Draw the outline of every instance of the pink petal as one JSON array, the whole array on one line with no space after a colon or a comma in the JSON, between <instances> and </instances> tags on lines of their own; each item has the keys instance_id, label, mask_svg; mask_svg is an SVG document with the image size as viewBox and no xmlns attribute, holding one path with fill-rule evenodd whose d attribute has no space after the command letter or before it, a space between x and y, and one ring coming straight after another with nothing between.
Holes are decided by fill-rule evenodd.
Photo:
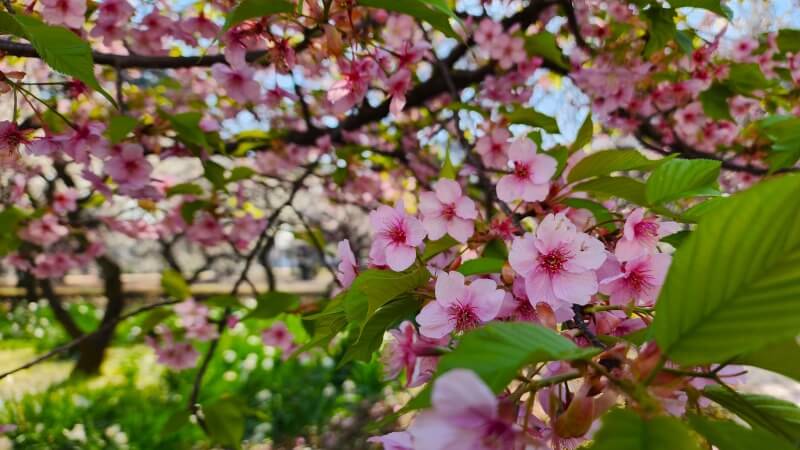
<instances>
[{"instance_id":1,"label":"pink petal","mask_svg":"<svg viewBox=\"0 0 800 450\"><path fill-rule=\"evenodd\" d=\"M387 265L394 271L402 271L411 266L416 258L416 253L415 248L404 245L391 244L386 247L385 254Z\"/></svg>"},{"instance_id":2,"label":"pink petal","mask_svg":"<svg viewBox=\"0 0 800 450\"><path fill-rule=\"evenodd\" d=\"M513 201L517 199L522 198L525 186L515 175L504 175L499 181L496 188L497 195L499 199L505 202Z\"/></svg>"},{"instance_id":3,"label":"pink petal","mask_svg":"<svg viewBox=\"0 0 800 450\"><path fill-rule=\"evenodd\" d=\"M531 233L526 233L525 235L514 239L509 255L509 262L514 271L524 277L529 277L531 273L535 271L537 264L536 258L538 257L539 253L536 247L536 237Z\"/></svg>"},{"instance_id":4,"label":"pink petal","mask_svg":"<svg viewBox=\"0 0 800 450\"><path fill-rule=\"evenodd\" d=\"M591 271L580 273L574 273L564 272L552 277L553 290L558 298L571 303L584 304L588 303L592 295L597 293L598 285L595 273Z\"/></svg>"},{"instance_id":5,"label":"pink petal","mask_svg":"<svg viewBox=\"0 0 800 450\"><path fill-rule=\"evenodd\" d=\"M456 181L448 179L440 179L433 185L436 195L441 202L445 204L451 204L457 201L462 195L462 191L460 185Z\"/></svg>"},{"instance_id":6,"label":"pink petal","mask_svg":"<svg viewBox=\"0 0 800 450\"><path fill-rule=\"evenodd\" d=\"M422 222L424 228L427 232L429 239L433 240L437 240L443 237L447 233L448 223L446 220L440 217L425 217Z\"/></svg>"},{"instance_id":7,"label":"pink petal","mask_svg":"<svg viewBox=\"0 0 800 450\"><path fill-rule=\"evenodd\" d=\"M482 380L472 371L464 369L455 369L447 372L438 378L433 385L431 400L433 407L436 412L458 420L458 424L474 421L474 426L483 425L487 420L497 416L498 400Z\"/></svg>"},{"instance_id":8,"label":"pink petal","mask_svg":"<svg viewBox=\"0 0 800 450\"><path fill-rule=\"evenodd\" d=\"M537 146L533 141L527 138L518 138L512 142L508 149L508 155L510 160L517 161L528 161L533 160L534 155L536 154Z\"/></svg>"},{"instance_id":9,"label":"pink petal","mask_svg":"<svg viewBox=\"0 0 800 450\"><path fill-rule=\"evenodd\" d=\"M548 155L538 154L532 157L532 171L533 169L532 177L534 182L538 184L543 184L549 182L552 177L555 173L557 169L557 160Z\"/></svg>"},{"instance_id":10,"label":"pink petal","mask_svg":"<svg viewBox=\"0 0 800 450\"><path fill-rule=\"evenodd\" d=\"M442 338L448 335L454 328L455 324L451 322L448 312L436 301L427 304L416 317L416 321L420 326L419 332L423 336L434 339Z\"/></svg>"},{"instance_id":11,"label":"pink petal","mask_svg":"<svg viewBox=\"0 0 800 450\"><path fill-rule=\"evenodd\" d=\"M456 202L455 207L455 212L457 216L466 219L476 219L478 214L474 201L467 196L463 196Z\"/></svg>"},{"instance_id":12,"label":"pink petal","mask_svg":"<svg viewBox=\"0 0 800 450\"><path fill-rule=\"evenodd\" d=\"M528 202L541 201L546 199L550 188L549 184L534 184L528 181L523 184L523 191L521 197L524 200Z\"/></svg>"},{"instance_id":13,"label":"pink petal","mask_svg":"<svg viewBox=\"0 0 800 450\"><path fill-rule=\"evenodd\" d=\"M472 221L456 217L446 224L447 233L459 242L466 243L473 234L474 232L474 225Z\"/></svg>"},{"instance_id":14,"label":"pink petal","mask_svg":"<svg viewBox=\"0 0 800 450\"><path fill-rule=\"evenodd\" d=\"M447 307L466 297L465 277L461 273L453 271L453 272L442 272L437 279L435 286L435 290L436 302L445 307Z\"/></svg>"},{"instance_id":15,"label":"pink petal","mask_svg":"<svg viewBox=\"0 0 800 450\"><path fill-rule=\"evenodd\" d=\"M419 208L422 214L426 216L435 215L437 216L440 215L443 207L442 203L440 202L435 193L430 191L425 191L427 192L422 192L419 196Z\"/></svg>"}]
</instances>

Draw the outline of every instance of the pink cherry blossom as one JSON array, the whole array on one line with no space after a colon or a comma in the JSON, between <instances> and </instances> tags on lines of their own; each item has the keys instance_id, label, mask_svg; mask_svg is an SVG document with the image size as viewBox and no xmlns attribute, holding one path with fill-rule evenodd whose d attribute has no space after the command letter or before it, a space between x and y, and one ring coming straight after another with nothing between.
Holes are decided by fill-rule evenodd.
<instances>
[{"instance_id":1,"label":"pink cherry blossom","mask_svg":"<svg viewBox=\"0 0 800 450\"><path fill-rule=\"evenodd\" d=\"M256 219L249 213L241 217L237 217L234 221L229 234L229 238L236 248L240 250L246 250L252 242L256 240L267 225L266 219Z\"/></svg>"},{"instance_id":2,"label":"pink cherry blossom","mask_svg":"<svg viewBox=\"0 0 800 450\"><path fill-rule=\"evenodd\" d=\"M499 199L507 202L519 199L529 202L544 200L548 195L550 187L549 181L556 172L557 164L555 159L547 155L536 154L536 144L528 138L521 138L511 144L508 151L509 157L513 162L514 166L513 172L502 177L497 185L497 194Z\"/></svg>"},{"instance_id":3,"label":"pink cherry blossom","mask_svg":"<svg viewBox=\"0 0 800 450\"><path fill-rule=\"evenodd\" d=\"M671 256L663 253L658 253L639 257L620 264L615 261L613 257L609 257L606 263L614 265L617 273L600 280L599 291L609 296L612 304L627 304L633 301L636 305L649 306L654 304L667 273L671 260Z\"/></svg>"},{"instance_id":4,"label":"pink cherry blossom","mask_svg":"<svg viewBox=\"0 0 800 450\"><path fill-rule=\"evenodd\" d=\"M501 168L505 168L508 162L506 151L511 134L504 128L495 128L490 132L476 140L475 147L475 151L481 155L483 163L488 167L497 169Z\"/></svg>"},{"instance_id":5,"label":"pink cherry blossom","mask_svg":"<svg viewBox=\"0 0 800 450\"><path fill-rule=\"evenodd\" d=\"M530 300L533 304L543 301L552 305L554 309L569 307L571 303L586 304L592 295L597 292L598 284L595 270L599 268L606 258L606 252L602 243L595 238L577 231L564 213L556 215L551 214L545 217L537 228L535 233L528 233L514 240L509 255L509 261L513 269L525 279L526 291Z\"/></svg>"},{"instance_id":6,"label":"pink cherry blossom","mask_svg":"<svg viewBox=\"0 0 800 450\"><path fill-rule=\"evenodd\" d=\"M196 302L194 299L190 298L180 303L176 304L173 308L175 312L178 316L180 325L185 328L189 328L206 323L207 321L209 310L206 306Z\"/></svg>"},{"instance_id":7,"label":"pink cherry blossom","mask_svg":"<svg viewBox=\"0 0 800 450\"><path fill-rule=\"evenodd\" d=\"M375 436L368 439L369 442L377 443L382 445L384 450L414 450L411 435L406 431L399 432L394 432L379 436Z\"/></svg>"},{"instance_id":8,"label":"pink cherry blossom","mask_svg":"<svg viewBox=\"0 0 800 450\"><path fill-rule=\"evenodd\" d=\"M380 265L387 265L394 271L403 271L412 265L416 257L416 248L421 245L425 236L425 231L419 220L405 212L403 202L398 202L394 208L384 205L379 206L377 210L371 212L369 217L375 236L370 252L370 258L373 264Z\"/></svg>"},{"instance_id":9,"label":"pink cherry blossom","mask_svg":"<svg viewBox=\"0 0 800 450\"><path fill-rule=\"evenodd\" d=\"M265 345L279 348L287 353L294 348L294 337L284 322L280 321L275 321L270 328L265 329L262 333L262 340Z\"/></svg>"},{"instance_id":10,"label":"pink cherry blossom","mask_svg":"<svg viewBox=\"0 0 800 450\"><path fill-rule=\"evenodd\" d=\"M681 228L678 223L667 221L661 221L654 217L645 217L645 211L641 208L637 208L627 217L624 226L623 236L617 243L615 250L615 255L619 261L624 262L643 256L654 253L658 242L663 237L678 232Z\"/></svg>"},{"instance_id":11,"label":"pink cherry blossom","mask_svg":"<svg viewBox=\"0 0 800 450\"><path fill-rule=\"evenodd\" d=\"M34 261L33 268L31 272L37 278L43 279L48 278L58 278L62 277L71 269L77 266L77 261L71 254L61 251L50 253L44 253L37 255Z\"/></svg>"},{"instance_id":12,"label":"pink cherry blossom","mask_svg":"<svg viewBox=\"0 0 800 450\"><path fill-rule=\"evenodd\" d=\"M345 239L338 243L337 249L340 262L337 268L336 276L344 289L348 288L352 283L358 273L358 264L354 254L350 246L349 240Z\"/></svg>"},{"instance_id":13,"label":"pink cherry blossom","mask_svg":"<svg viewBox=\"0 0 800 450\"><path fill-rule=\"evenodd\" d=\"M217 63L212 66L212 74L224 87L228 96L241 103L254 102L258 101L260 94L260 86L253 78L255 71L249 67L245 66L234 68L221 63Z\"/></svg>"},{"instance_id":14,"label":"pink cherry blossom","mask_svg":"<svg viewBox=\"0 0 800 450\"><path fill-rule=\"evenodd\" d=\"M463 194L461 187L456 181L448 179L440 179L432 185L434 191L428 191L420 194L419 208L423 216L422 223L430 240L437 240L448 234L458 241L464 243L471 237L474 231L474 222L478 214L473 200Z\"/></svg>"},{"instance_id":15,"label":"pink cherry blossom","mask_svg":"<svg viewBox=\"0 0 800 450\"><path fill-rule=\"evenodd\" d=\"M484 383L474 372L464 369L454 369L439 377L433 384L431 399L432 408L419 414L411 425L408 430L412 437L415 449L436 450L470 449L475 450L513 449L516 436L516 431L513 425L502 418L499 413L499 401Z\"/></svg>"},{"instance_id":16,"label":"pink cherry blossom","mask_svg":"<svg viewBox=\"0 0 800 450\"><path fill-rule=\"evenodd\" d=\"M204 246L214 246L224 240L224 232L222 227L218 220L209 212L203 211L196 217L194 221L189 227L187 231L187 237L192 241Z\"/></svg>"},{"instance_id":17,"label":"pink cherry blossom","mask_svg":"<svg viewBox=\"0 0 800 450\"><path fill-rule=\"evenodd\" d=\"M126 0L103 0L98 7L98 15L97 24L120 24L128 20L133 15L134 9Z\"/></svg>"},{"instance_id":18,"label":"pink cherry blossom","mask_svg":"<svg viewBox=\"0 0 800 450\"><path fill-rule=\"evenodd\" d=\"M208 18L201 12L198 16L192 17L181 22L181 27L183 31L191 34L196 33L205 38L210 39L214 39L219 31L219 26Z\"/></svg>"},{"instance_id":19,"label":"pink cherry blossom","mask_svg":"<svg viewBox=\"0 0 800 450\"><path fill-rule=\"evenodd\" d=\"M405 369L407 386L412 387L418 386L428 381L435 370L438 359L438 356L429 356L429 349L447 345L447 338L437 339L432 339L419 335L413 324L409 321L404 321L398 328L389 331L391 338L388 342L383 353L383 361L387 378L394 379Z\"/></svg>"},{"instance_id":20,"label":"pink cherry blossom","mask_svg":"<svg viewBox=\"0 0 800 450\"><path fill-rule=\"evenodd\" d=\"M32 220L27 226L19 231L20 237L25 240L39 245L45 247L50 245L56 242L68 234L68 228L60 224L58 218L52 214L45 214L40 218Z\"/></svg>"},{"instance_id":21,"label":"pink cherry blossom","mask_svg":"<svg viewBox=\"0 0 800 450\"><path fill-rule=\"evenodd\" d=\"M328 90L327 96L328 100L332 103L334 112L338 113L342 113L348 110L363 99L366 94L370 81L374 79L378 73L379 68L376 62L369 58L363 58L358 60L344 63L342 69L342 79L332 84Z\"/></svg>"},{"instance_id":22,"label":"pink cherry blossom","mask_svg":"<svg viewBox=\"0 0 800 450\"><path fill-rule=\"evenodd\" d=\"M412 84L411 72L407 69L401 69L392 75L387 81L387 87L388 95L392 97L390 105L390 112L395 115L401 114L406 102L406 93L410 88Z\"/></svg>"},{"instance_id":23,"label":"pink cherry blossom","mask_svg":"<svg viewBox=\"0 0 800 450\"><path fill-rule=\"evenodd\" d=\"M43 7L41 13L45 22L55 25L64 25L69 28L82 28L84 21L84 17L87 7L86 0L40 0Z\"/></svg>"},{"instance_id":24,"label":"pink cherry blossom","mask_svg":"<svg viewBox=\"0 0 800 450\"><path fill-rule=\"evenodd\" d=\"M161 341L149 336L146 339L147 344L155 351L158 363L163 364L172 369L178 371L186 370L195 366L199 355L196 349L188 342L176 342L168 331L163 334Z\"/></svg>"},{"instance_id":25,"label":"pink cherry blossom","mask_svg":"<svg viewBox=\"0 0 800 450\"><path fill-rule=\"evenodd\" d=\"M77 207L77 193L75 189L67 188L66 189L60 190L54 193L52 203L53 211L58 214L65 214L74 211Z\"/></svg>"},{"instance_id":26,"label":"pink cherry blossom","mask_svg":"<svg viewBox=\"0 0 800 450\"><path fill-rule=\"evenodd\" d=\"M0 121L0 153L6 160L6 155L10 155L10 159L16 159L17 152L19 145L24 145L27 147L30 142L23 131L19 129L17 125L13 122L7 121Z\"/></svg>"},{"instance_id":27,"label":"pink cherry blossom","mask_svg":"<svg viewBox=\"0 0 800 450\"><path fill-rule=\"evenodd\" d=\"M144 187L149 182L151 173L153 169L152 165L148 162L144 154L144 149L139 144L123 144L118 154L113 155L105 162L105 172L118 184L127 188L135 189Z\"/></svg>"},{"instance_id":28,"label":"pink cherry blossom","mask_svg":"<svg viewBox=\"0 0 800 450\"><path fill-rule=\"evenodd\" d=\"M498 289L495 281L488 279L476 279L467 286L464 275L458 272L440 273L435 286L435 301L428 303L419 314L416 319L420 326L420 333L424 336L436 339L446 336L453 331L463 331L468 330L493 319L498 315L503 302L504 292Z\"/></svg>"}]
</instances>

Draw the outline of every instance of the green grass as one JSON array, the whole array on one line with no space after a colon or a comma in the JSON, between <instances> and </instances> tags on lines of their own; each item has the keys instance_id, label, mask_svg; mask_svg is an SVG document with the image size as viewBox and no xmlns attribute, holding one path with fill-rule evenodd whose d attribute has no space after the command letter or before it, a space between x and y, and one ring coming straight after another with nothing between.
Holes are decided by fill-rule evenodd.
<instances>
[{"instance_id":1,"label":"green grass","mask_svg":"<svg viewBox=\"0 0 800 450\"><path fill-rule=\"evenodd\" d=\"M181 426L164 426L175 416L186 410L187 398L197 369L174 373L157 365L152 351L141 344L136 322L121 327L115 340L116 345L104 365L102 376L89 380L69 380L0 404L0 423L18 424L18 429L8 435L15 444L15 449L78 449L85 450L126 448L130 450L174 450L211 448L211 444L197 425L186 421L178 422ZM206 374L199 401L204 406L223 398L236 398L244 407L244 439L253 443L271 442L280 448L291 448L298 436L310 443L320 442L341 431L342 424L369 422L366 410L378 403L386 388L379 364L375 362L349 364L337 368L340 349L329 355L316 351L286 361L261 343L260 331L269 325L269 321L257 320L225 333ZM7 339L8 323L0 326L3 331L2 347L16 352L28 349L30 354L39 353L50 348L37 343L37 338L56 346L66 339L59 327L51 324L44 333L35 331L48 317L47 307L40 310L14 313L27 317L28 321L13 333L14 339ZM367 449L364 432L348 430L347 443L336 448ZM70 371L72 357L67 357L40 371L52 375L53 370ZM302 339L308 338L297 317L284 317L291 331ZM92 306L69 305L88 317L97 317ZM35 383L28 371L15 375L15 383ZM75 424L82 424L86 437L85 441L75 441ZM124 447L116 444L112 436L120 438L122 432L128 441ZM197 343L197 348L202 354L208 344Z\"/></svg>"}]
</instances>

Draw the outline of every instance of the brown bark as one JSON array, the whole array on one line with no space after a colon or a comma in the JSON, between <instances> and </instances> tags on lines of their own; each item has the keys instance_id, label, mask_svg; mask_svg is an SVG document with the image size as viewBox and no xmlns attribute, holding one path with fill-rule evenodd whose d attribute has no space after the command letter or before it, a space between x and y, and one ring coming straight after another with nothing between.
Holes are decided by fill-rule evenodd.
<instances>
[{"instance_id":1,"label":"brown bark","mask_svg":"<svg viewBox=\"0 0 800 450\"><path fill-rule=\"evenodd\" d=\"M118 319L122 313L125 303L121 277L121 269L114 261L106 257L101 257L98 261L104 282L104 290L107 301L105 312L97 332L88 338L79 345L79 358L74 368L73 375L94 375L98 374L106 352L112 341Z\"/></svg>"}]
</instances>

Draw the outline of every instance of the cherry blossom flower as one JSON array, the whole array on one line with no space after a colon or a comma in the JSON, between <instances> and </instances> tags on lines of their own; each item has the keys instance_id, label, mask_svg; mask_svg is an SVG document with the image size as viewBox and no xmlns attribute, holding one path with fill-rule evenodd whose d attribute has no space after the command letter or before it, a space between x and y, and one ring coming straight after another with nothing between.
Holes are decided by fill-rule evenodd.
<instances>
[{"instance_id":1,"label":"cherry blossom flower","mask_svg":"<svg viewBox=\"0 0 800 450\"><path fill-rule=\"evenodd\" d=\"M382 204L377 210L371 212L369 216L372 227L375 233L375 238L371 247L369 256L373 264L380 265L387 265L394 271L403 271L412 265L416 257L416 248L421 245L425 236L424 228L418 219L405 213L403 204L400 200L393 208Z\"/></svg>"},{"instance_id":2,"label":"cherry blossom flower","mask_svg":"<svg viewBox=\"0 0 800 450\"><path fill-rule=\"evenodd\" d=\"M7 121L0 121L0 157L4 160L16 160L18 155L18 146L23 145L27 147L30 142L27 137L24 131L19 129L17 125L13 122Z\"/></svg>"},{"instance_id":3,"label":"cherry blossom flower","mask_svg":"<svg viewBox=\"0 0 800 450\"><path fill-rule=\"evenodd\" d=\"M554 309L569 307L571 303L586 304L599 287L595 271L599 268L606 258L606 252L602 243L595 238L577 231L575 226L567 219L564 213L556 215L550 214L544 218L537 228L535 233L528 233L514 240L509 255L509 261L513 269L524 278L528 298L533 302L543 301L552 305Z\"/></svg>"},{"instance_id":4,"label":"cherry blossom flower","mask_svg":"<svg viewBox=\"0 0 800 450\"><path fill-rule=\"evenodd\" d=\"M43 20L48 23L54 25L64 25L70 28L78 29L82 27L84 23L84 17L87 9L86 0L40 0L43 7L41 12Z\"/></svg>"},{"instance_id":5,"label":"cherry blossom flower","mask_svg":"<svg viewBox=\"0 0 800 450\"><path fill-rule=\"evenodd\" d=\"M418 386L428 381L435 370L438 357L429 355L429 350L447 344L448 338L434 339L419 335L413 324L409 321L404 321L398 328L389 331L391 338L387 344L382 358L387 378L391 379L395 378L405 369L407 387L413 387Z\"/></svg>"},{"instance_id":6,"label":"cherry blossom flower","mask_svg":"<svg viewBox=\"0 0 800 450\"><path fill-rule=\"evenodd\" d=\"M144 149L139 144L123 144L119 152L108 159L105 163L105 172L118 184L127 188L135 189L144 187L150 181L150 177L153 167L147 160L144 154Z\"/></svg>"},{"instance_id":7,"label":"cherry blossom flower","mask_svg":"<svg viewBox=\"0 0 800 450\"><path fill-rule=\"evenodd\" d=\"M632 301L641 306L650 306L654 304L667 273L671 260L671 256L663 253L658 253L639 257L620 264L611 256L605 262L613 267L612 272L616 272L616 274L600 279L599 292L610 296L610 303L619 305L628 303Z\"/></svg>"},{"instance_id":8,"label":"cherry blossom flower","mask_svg":"<svg viewBox=\"0 0 800 450\"><path fill-rule=\"evenodd\" d=\"M483 163L490 168L505 168L508 162L506 151L511 134L504 128L496 128L485 135L478 138L475 144L475 151L481 155Z\"/></svg>"},{"instance_id":9,"label":"cherry blossom flower","mask_svg":"<svg viewBox=\"0 0 800 450\"><path fill-rule=\"evenodd\" d=\"M71 254L61 251L50 253L43 253L36 256L31 273L37 278L43 279L48 278L59 278L65 275L68 271L77 266L77 261Z\"/></svg>"},{"instance_id":10,"label":"cherry blossom flower","mask_svg":"<svg viewBox=\"0 0 800 450\"><path fill-rule=\"evenodd\" d=\"M654 253L659 240L663 237L680 231L681 227L678 223L667 221L661 221L654 217L645 217L645 211L641 208L637 208L627 217L624 225L623 236L616 244L615 253L616 258L621 262L628 261L643 256Z\"/></svg>"},{"instance_id":11,"label":"cherry blossom flower","mask_svg":"<svg viewBox=\"0 0 800 450\"><path fill-rule=\"evenodd\" d=\"M133 15L134 11L133 7L125 0L104 0L97 6L98 14L97 24L109 24L119 24L128 20Z\"/></svg>"},{"instance_id":12,"label":"cherry blossom flower","mask_svg":"<svg viewBox=\"0 0 800 450\"><path fill-rule=\"evenodd\" d=\"M234 221L229 234L229 238L236 248L240 250L246 250L252 242L256 240L267 225L266 219L256 219L249 213L237 218Z\"/></svg>"},{"instance_id":13,"label":"cherry blossom flower","mask_svg":"<svg viewBox=\"0 0 800 450\"><path fill-rule=\"evenodd\" d=\"M516 437L515 427L499 415L499 401L484 383L474 372L464 369L455 369L445 373L434 382L431 397L432 408L419 414L408 429L416 449L435 450L470 449L476 450L509 449L513 448Z\"/></svg>"},{"instance_id":14,"label":"cherry blossom flower","mask_svg":"<svg viewBox=\"0 0 800 450\"><path fill-rule=\"evenodd\" d=\"M432 185L434 190L421 193L419 207L423 215L422 222L430 240L437 240L448 234L458 241L464 243L471 237L474 231L474 222L478 214L474 201L467 196L463 195L461 187L456 181L448 179L440 179Z\"/></svg>"},{"instance_id":15,"label":"cherry blossom flower","mask_svg":"<svg viewBox=\"0 0 800 450\"><path fill-rule=\"evenodd\" d=\"M56 139L61 145L63 151L75 161L81 163L88 163L91 155L103 158L107 156L109 150L107 141L102 134L106 126L98 122L90 122L82 125L75 129L56 137Z\"/></svg>"},{"instance_id":16,"label":"cherry blossom flower","mask_svg":"<svg viewBox=\"0 0 800 450\"><path fill-rule=\"evenodd\" d=\"M352 283L358 273L358 264L354 254L350 246L349 240L345 239L338 243L337 249L340 262L337 268L336 276L344 289L348 288Z\"/></svg>"},{"instance_id":17,"label":"cherry blossom flower","mask_svg":"<svg viewBox=\"0 0 800 450\"><path fill-rule=\"evenodd\" d=\"M150 336L146 337L147 344L155 351L157 358L157 362L177 371L181 371L194 367L199 357L197 350L188 342L176 342L169 331L165 331L160 342L156 339Z\"/></svg>"},{"instance_id":18,"label":"cherry blossom flower","mask_svg":"<svg viewBox=\"0 0 800 450\"><path fill-rule=\"evenodd\" d=\"M210 39L214 39L219 31L219 26L208 18L201 12L198 16L183 20L180 25L183 31L192 34L196 33L205 38Z\"/></svg>"},{"instance_id":19,"label":"cherry blossom flower","mask_svg":"<svg viewBox=\"0 0 800 450\"><path fill-rule=\"evenodd\" d=\"M58 218L52 214L45 214L40 218L32 220L27 226L19 231L20 237L25 240L39 245L45 247L51 245L67 235L69 230L66 226L60 224Z\"/></svg>"},{"instance_id":20,"label":"cherry blossom flower","mask_svg":"<svg viewBox=\"0 0 800 450\"><path fill-rule=\"evenodd\" d=\"M387 81L387 87L388 95L392 97L390 105L390 112L395 115L400 114L405 106L406 100L405 94L410 88L412 84L411 72L406 69L401 69L392 75Z\"/></svg>"},{"instance_id":21,"label":"cherry blossom flower","mask_svg":"<svg viewBox=\"0 0 800 450\"><path fill-rule=\"evenodd\" d=\"M289 353L294 347L294 342L293 344L294 337L284 322L280 321L275 321L272 326L262 331L262 340L265 345L280 348L285 353Z\"/></svg>"},{"instance_id":22,"label":"cherry blossom flower","mask_svg":"<svg viewBox=\"0 0 800 450\"><path fill-rule=\"evenodd\" d=\"M70 188L65 188L54 193L52 203L53 211L58 214L65 214L74 211L77 207L77 190Z\"/></svg>"},{"instance_id":23,"label":"cherry blossom flower","mask_svg":"<svg viewBox=\"0 0 800 450\"><path fill-rule=\"evenodd\" d=\"M504 292L498 289L495 281L488 279L479 279L473 281L467 286L464 275L457 272L440 273L435 286L435 301L428 303L417 316L417 321L420 325L420 334L427 337L437 339L446 336L453 331L466 331L495 318L498 314L503 302Z\"/></svg>"},{"instance_id":24,"label":"cherry blossom flower","mask_svg":"<svg viewBox=\"0 0 800 450\"><path fill-rule=\"evenodd\" d=\"M204 246L214 246L224 240L224 231L218 220L210 212L203 211L196 217L194 221L189 227L187 231L187 237L191 240Z\"/></svg>"},{"instance_id":25,"label":"cherry blossom flower","mask_svg":"<svg viewBox=\"0 0 800 450\"><path fill-rule=\"evenodd\" d=\"M384 450L414 450L411 434L406 431L399 432L394 432L379 436L375 436L368 439L368 442L378 443L382 445Z\"/></svg>"},{"instance_id":26,"label":"cherry blossom flower","mask_svg":"<svg viewBox=\"0 0 800 450\"><path fill-rule=\"evenodd\" d=\"M253 78L255 71L247 66L237 67L231 67L221 63L213 64L211 69L214 77L223 85L228 96L240 103L254 102L258 101L260 94L260 86Z\"/></svg>"},{"instance_id":27,"label":"cherry blossom flower","mask_svg":"<svg viewBox=\"0 0 800 450\"><path fill-rule=\"evenodd\" d=\"M550 186L549 181L556 172L557 164L555 159L547 155L536 154L536 144L528 138L521 138L511 144L508 151L509 157L513 162L514 166L513 172L502 177L497 185L497 194L499 199L505 201L511 201L519 199L529 202L544 200L548 195Z\"/></svg>"},{"instance_id":28,"label":"cherry blossom flower","mask_svg":"<svg viewBox=\"0 0 800 450\"><path fill-rule=\"evenodd\" d=\"M370 81L376 77L379 69L374 60L367 58L346 63L342 68L342 79L332 84L328 90L327 97L333 106L333 111L337 113L342 113L350 109L357 103L363 99L366 94Z\"/></svg>"}]
</instances>

